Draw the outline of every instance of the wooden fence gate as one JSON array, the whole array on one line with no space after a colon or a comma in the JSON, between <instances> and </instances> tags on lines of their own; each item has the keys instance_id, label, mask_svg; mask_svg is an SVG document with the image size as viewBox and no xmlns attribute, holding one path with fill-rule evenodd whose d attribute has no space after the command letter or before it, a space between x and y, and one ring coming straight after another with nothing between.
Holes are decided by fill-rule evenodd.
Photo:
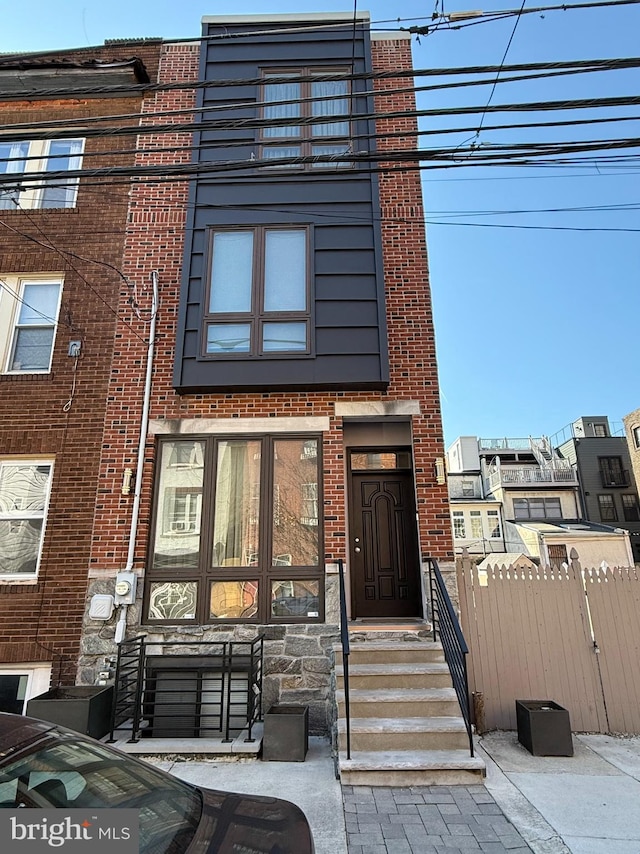
<instances>
[{"instance_id":1,"label":"wooden fence gate","mask_svg":"<svg viewBox=\"0 0 640 854\"><path fill-rule=\"evenodd\" d=\"M466 556L456 562L462 626L469 648L469 687L476 701L478 730L516 729L515 700L554 700L569 710L573 731L640 734L640 568L582 569L573 550L569 567L497 567L480 572Z\"/></svg>"}]
</instances>

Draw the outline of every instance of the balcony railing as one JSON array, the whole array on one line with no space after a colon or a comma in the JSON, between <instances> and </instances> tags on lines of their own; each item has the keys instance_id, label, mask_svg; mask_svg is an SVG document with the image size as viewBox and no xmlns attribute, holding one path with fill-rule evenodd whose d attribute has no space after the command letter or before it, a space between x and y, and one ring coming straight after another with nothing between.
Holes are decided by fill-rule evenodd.
<instances>
[{"instance_id":1,"label":"balcony railing","mask_svg":"<svg viewBox=\"0 0 640 854\"><path fill-rule=\"evenodd\" d=\"M538 467L510 467L503 467L490 471L486 480L490 490L501 486L531 484L550 484L577 485L577 477L575 472L571 467L559 468L550 467L546 468Z\"/></svg>"},{"instance_id":2,"label":"balcony railing","mask_svg":"<svg viewBox=\"0 0 640 854\"><path fill-rule=\"evenodd\" d=\"M625 470L611 471L601 471L600 475L603 489L604 488L628 487L630 484L630 475L628 470L624 469Z\"/></svg>"},{"instance_id":3,"label":"balcony railing","mask_svg":"<svg viewBox=\"0 0 640 854\"><path fill-rule=\"evenodd\" d=\"M478 441L479 451L496 450L531 451L531 437L523 438L480 438ZM533 441L540 441L540 439L533 439Z\"/></svg>"}]
</instances>

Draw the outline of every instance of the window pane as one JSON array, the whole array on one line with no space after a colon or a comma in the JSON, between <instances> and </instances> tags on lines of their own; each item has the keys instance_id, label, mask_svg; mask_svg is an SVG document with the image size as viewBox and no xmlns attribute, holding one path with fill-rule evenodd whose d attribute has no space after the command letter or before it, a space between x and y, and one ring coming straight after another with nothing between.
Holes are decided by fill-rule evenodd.
<instances>
[{"instance_id":1,"label":"window pane","mask_svg":"<svg viewBox=\"0 0 640 854\"><path fill-rule=\"evenodd\" d=\"M344 144L334 145L314 145L311 146L311 154L315 156L323 157L330 157L333 155L337 155L341 156L349 153L349 146ZM312 168L317 169L336 169L351 166L352 163L341 159L334 162L312 162Z\"/></svg>"},{"instance_id":2,"label":"window pane","mask_svg":"<svg viewBox=\"0 0 640 854\"><path fill-rule=\"evenodd\" d=\"M369 453L355 452L351 454L351 470L402 469L407 469L411 468L411 462L409 453L405 452L390 452Z\"/></svg>"},{"instance_id":3,"label":"window pane","mask_svg":"<svg viewBox=\"0 0 640 854\"><path fill-rule=\"evenodd\" d=\"M12 143L0 143L0 175L8 175L25 171L25 158L28 154L29 146L29 142L16 142ZM3 181L0 185L0 209L15 209L18 200L19 188L17 184L10 181L6 182Z\"/></svg>"},{"instance_id":4,"label":"window pane","mask_svg":"<svg viewBox=\"0 0 640 854\"><path fill-rule=\"evenodd\" d=\"M245 324L209 324L207 327L207 341L206 352L211 354L235 352L250 352L251 330L251 324L247 323Z\"/></svg>"},{"instance_id":5,"label":"window pane","mask_svg":"<svg viewBox=\"0 0 640 854\"><path fill-rule=\"evenodd\" d=\"M517 519L525 519L529 518L529 507L527 499L514 499L513 503L514 511L514 517Z\"/></svg>"},{"instance_id":6,"label":"window pane","mask_svg":"<svg viewBox=\"0 0 640 854\"><path fill-rule=\"evenodd\" d=\"M163 442L159 488L153 560L153 568L197 567L200 547L200 536L204 446L200 441Z\"/></svg>"},{"instance_id":7,"label":"window pane","mask_svg":"<svg viewBox=\"0 0 640 854\"><path fill-rule=\"evenodd\" d=\"M306 232L302 230L269 230L265 234L265 276L264 311L305 311L307 307L306 284Z\"/></svg>"},{"instance_id":8,"label":"window pane","mask_svg":"<svg viewBox=\"0 0 640 854\"><path fill-rule=\"evenodd\" d=\"M250 566L256 564L259 545L260 482L261 442L255 440L219 441L218 448L215 503L212 562L212 566Z\"/></svg>"},{"instance_id":9,"label":"window pane","mask_svg":"<svg viewBox=\"0 0 640 854\"><path fill-rule=\"evenodd\" d=\"M305 451L309 446L308 440L293 439L274 441L274 483L272 521L273 550L272 555L272 566L317 566L319 558L318 491L318 457L311 456Z\"/></svg>"},{"instance_id":10,"label":"window pane","mask_svg":"<svg viewBox=\"0 0 640 854\"><path fill-rule=\"evenodd\" d=\"M26 516L42 515L44 511L48 489L51 470L51 465L43 465L12 463L8 463L0 466L0 516L20 518Z\"/></svg>"},{"instance_id":11,"label":"window pane","mask_svg":"<svg viewBox=\"0 0 640 854\"><path fill-rule=\"evenodd\" d=\"M545 501L546 518L562 518L561 502L559 498L550 498Z\"/></svg>"},{"instance_id":12,"label":"window pane","mask_svg":"<svg viewBox=\"0 0 640 854\"><path fill-rule=\"evenodd\" d=\"M271 582L271 615L278 617L319 617L319 580L284 580Z\"/></svg>"},{"instance_id":13,"label":"window pane","mask_svg":"<svg viewBox=\"0 0 640 854\"><path fill-rule=\"evenodd\" d=\"M83 140L62 140L50 142L49 154L45 167L46 171L66 171L79 169L82 161ZM57 186L45 187L42 192L40 203L40 208L60 208L73 207L76 195L78 179L70 178L68 184L59 185L60 179L56 179Z\"/></svg>"},{"instance_id":14,"label":"window pane","mask_svg":"<svg viewBox=\"0 0 640 854\"><path fill-rule=\"evenodd\" d=\"M252 274L253 268L253 231L239 231L237 232L218 232L213 235L212 267L209 309L210 313L243 312L251 311Z\"/></svg>"},{"instance_id":15,"label":"window pane","mask_svg":"<svg viewBox=\"0 0 640 854\"><path fill-rule=\"evenodd\" d=\"M6 520L0 521L0 575L19 574L35 574L39 554L43 528L43 519L23 519L14 521Z\"/></svg>"},{"instance_id":16,"label":"window pane","mask_svg":"<svg viewBox=\"0 0 640 854\"><path fill-rule=\"evenodd\" d=\"M16 330L15 344L9 370L14 371L25 371L48 370L51 362L51 356L54 334L54 328L25 328Z\"/></svg>"},{"instance_id":17,"label":"window pane","mask_svg":"<svg viewBox=\"0 0 640 854\"><path fill-rule=\"evenodd\" d=\"M296 158L301 156L301 146L269 146L263 148L263 156L266 158ZM278 165L278 168L295 168L296 164L295 163Z\"/></svg>"},{"instance_id":18,"label":"window pane","mask_svg":"<svg viewBox=\"0 0 640 854\"><path fill-rule=\"evenodd\" d=\"M210 618L226 619L245 618L250 618L256 615L257 611L258 591L258 580L240 580L238 581L215 581L211 584L210 593Z\"/></svg>"},{"instance_id":19,"label":"window pane","mask_svg":"<svg viewBox=\"0 0 640 854\"><path fill-rule=\"evenodd\" d=\"M482 520L480 511L470 511L471 537L479 539L483 539L483 531Z\"/></svg>"},{"instance_id":20,"label":"window pane","mask_svg":"<svg viewBox=\"0 0 640 854\"><path fill-rule=\"evenodd\" d=\"M312 98L325 98L328 100L312 101L312 113L313 117L348 115L348 99L344 97L347 93L347 81L322 81L313 82L311 88ZM322 123L311 125L311 135L316 136L345 136L349 134L349 124L348 120L334 122Z\"/></svg>"},{"instance_id":21,"label":"window pane","mask_svg":"<svg viewBox=\"0 0 640 854\"><path fill-rule=\"evenodd\" d=\"M262 327L263 343L262 349L266 352L285 351L294 351L298 352L307 350L307 326L306 322L265 322Z\"/></svg>"},{"instance_id":22,"label":"window pane","mask_svg":"<svg viewBox=\"0 0 640 854\"><path fill-rule=\"evenodd\" d=\"M22 714L26 697L28 678L26 674L22 675L16 674L2 674L0 677L0 711L16 714Z\"/></svg>"},{"instance_id":23,"label":"window pane","mask_svg":"<svg viewBox=\"0 0 640 854\"><path fill-rule=\"evenodd\" d=\"M463 513L459 511L453 511L453 519L454 537L459 538L466 538L465 523Z\"/></svg>"},{"instance_id":24,"label":"window pane","mask_svg":"<svg viewBox=\"0 0 640 854\"><path fill-rule=\"evenodd\" d=\"M195 619L196 613L197 589L197 582L193 581L186 582L160 582L151 584L148 619L169 620Z\"/></svg>"},{"instance_id":25,"label":"window pane","mask_svg":"<svg viewBox=\"0 0 640 854\"><path fill-rule=\"evenodd\" d=\"M23 303L20 308L18 319L18 325L23 326L31 325L40 326L44 325L48 322L55 324L57 317L60 285L56 283L47 284L35 283L26 283L23 288L22 295Z\"/></svg>"},{"instance_id":26,"label":"window pane","mask_svg":"<svg viewBox=\"0 0 640 854\"><path fill-rule=\"evenodd\" d=\"M267 105L264 109L264 119L291 119L294 123L300 116L300 103L295 103L301 96L300 82L293 81L276 84L266 84L263 88L263 99ZM265 137L299 137L301 132L299 126L289 125L280 127L266 127L263 132ZM294 101L294 103L286 104L268 104L279 101Z\"/></svg>"}]
</instances>

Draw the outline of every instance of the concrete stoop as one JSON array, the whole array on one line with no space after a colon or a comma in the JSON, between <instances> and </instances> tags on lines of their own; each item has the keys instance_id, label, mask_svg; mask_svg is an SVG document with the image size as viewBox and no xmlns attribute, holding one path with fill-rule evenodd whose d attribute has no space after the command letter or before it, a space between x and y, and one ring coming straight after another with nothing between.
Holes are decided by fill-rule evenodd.
<instances>
[{"instance_id":1,"label":"concrete stoop","mask_svg":"<svg viewBox=\"0 0 640 854\"><path fill-rule=\"evenodd\" d=\"M350 785L385 786L464 785L481 783L486 772L483 759L470 756L467 732L440 644L420 638L408 640L405 634L401 640L391 638L352 643L349 662L351 733L351 759L346 759L346 724L343 669L341 647L335 645L338 748L338 766L342 783Z\"/></svg>"}]
</instances>

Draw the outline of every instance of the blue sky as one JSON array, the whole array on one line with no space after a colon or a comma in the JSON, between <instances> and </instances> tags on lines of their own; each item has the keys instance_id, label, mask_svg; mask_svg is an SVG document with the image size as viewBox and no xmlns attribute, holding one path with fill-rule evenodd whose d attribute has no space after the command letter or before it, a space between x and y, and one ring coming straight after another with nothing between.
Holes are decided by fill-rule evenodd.
<instances>
[{"instance_id":1,"label":"blue sky","mask_svg":"<svg viewBox=\"0 0 640 854\"><path fill-rule=\"evenodd\" d=\"M423 182L446 444L461 434L488 437L552 434L583 414L607 415L615 422L640 405L638 341L640 305L640 164L608 169L594 163L571 169L491 168L474 167L424 171ZM46 50L100 44L107 38L158 36L165 38L199 36L202 15L330 11L353 11L353 3L295 0L213 2L162 0L111 0L107 5L80 0L31 0L13 6L0 31L0 51ZM639 54L640 5L605 9L558 11L522 16L513 36L506 63L630 57ZM415 68L500 64L514 28L515 17L458 30L441 30L414 42ZM632 95L640 92L640 70L628 70L497 86L491 104ZM611 125L546 130L480 132L481 144L521 141L640 136L640 120ZM435 3L400 0L394 3L358 1L358 10L370 10L372 22L387 21L379 27L395 28L400 17L404 26L429 23ZM419 95L420 109L486 104L492 87L486 86ZM486 5L449 0L445 13L470 9L520 8L507 0ZM423 137L422 146L465 143L474 133ZM522 211L635 205L635 209L514 213ZM422 123L425 129L461 126L460 119L442 118ZM617 115L640 115L636 106L617 110ZM485 117L484 124L505 123L502 115ZM572 113L542 115L542 119L572 118Z\"/></svg>"}]
</instances>

